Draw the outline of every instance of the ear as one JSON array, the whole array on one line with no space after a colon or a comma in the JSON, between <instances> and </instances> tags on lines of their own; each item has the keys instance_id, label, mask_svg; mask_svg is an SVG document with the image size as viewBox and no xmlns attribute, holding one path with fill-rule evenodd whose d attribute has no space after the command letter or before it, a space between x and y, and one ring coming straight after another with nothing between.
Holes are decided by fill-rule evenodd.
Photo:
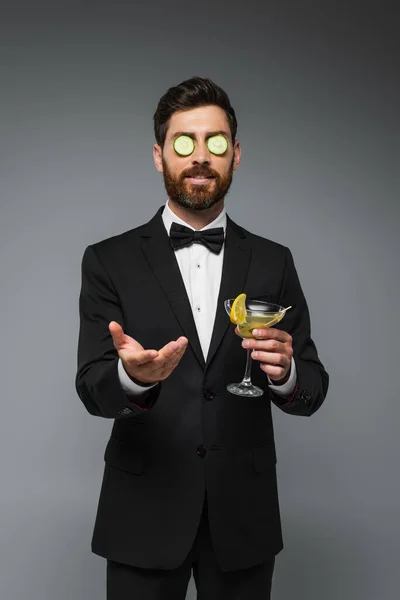
<instances>
[{"instance_id":1,"label":"ear","mask_svg":"<svg viewBox=\"0 0 400 600\"><path fill-rule=\"evenodd\" d=\"M160 145L158 144L154 144L153 149L153 155L154 163L156 168L159 172L163 172L162 155L162 149Z\"/></svg>"},{"instance_id":2,"label":"ear","mask_svg":"<svg viewBox=\"0 0 400 600\"><path fill-rule=\"evenodd\" d=\"M240 142L237 140L235 140L234 147L234 155L233 166L233 170L236 170L238 167L240 163L241 157L241 151Z\"/></svg>"}]
</instances>

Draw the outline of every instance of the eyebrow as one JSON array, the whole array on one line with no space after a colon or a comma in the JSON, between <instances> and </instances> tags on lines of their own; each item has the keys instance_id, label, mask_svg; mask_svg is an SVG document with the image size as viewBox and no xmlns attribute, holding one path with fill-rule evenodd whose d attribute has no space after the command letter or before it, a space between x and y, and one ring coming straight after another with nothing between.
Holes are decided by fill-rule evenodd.
<instances>
[{"instance_id":1,"label":"eyebrow","mask_svg":"<svg viewBox=\"0 0 400 600\"><path fill-rule=\"evenodd\" d=\"M208 138L217 135L222 135L228 138L229 140L229 135L226 131L222 130L218 130L216 131L212 131L206 132L205 137ZM172 136L172 139L175 139L180 136L183 135L187 136L193 139L196 139L196 134L195 134L191 132L181 131L177 131L179 132L175 132Z\"/></svg>"}]
</instances>

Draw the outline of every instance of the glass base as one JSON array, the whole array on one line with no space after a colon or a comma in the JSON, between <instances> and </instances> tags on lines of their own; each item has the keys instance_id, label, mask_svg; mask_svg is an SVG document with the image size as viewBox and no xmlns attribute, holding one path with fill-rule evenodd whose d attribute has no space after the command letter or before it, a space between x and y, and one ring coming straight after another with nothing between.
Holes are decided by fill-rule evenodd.
<instances>
[{"instance_id":1,"label":"glass base","mask_svg":"<svg viewBox=\"0 0 400 600\"><path fill-rule=\"evenodd\" d=\"M256 397L262 396L265 393L262 389L252 384L245 384L243 382L239 383L232 383L227 386L227 390L231 393L239 396Z\"/></svg>"}]
</instances>

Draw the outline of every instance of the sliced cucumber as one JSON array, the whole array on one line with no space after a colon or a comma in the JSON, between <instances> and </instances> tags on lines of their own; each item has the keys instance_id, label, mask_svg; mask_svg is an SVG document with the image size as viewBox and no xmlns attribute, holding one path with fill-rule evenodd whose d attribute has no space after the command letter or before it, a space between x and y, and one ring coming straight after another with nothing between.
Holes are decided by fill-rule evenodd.
<instances>
[{"instance_id":1,"label":"sliced cucumber","mask_svg":"<svg viewBox=\"0 0 400 600\"><path fill-rule=\"evenodd\" d=\"M176 138L173 145L176 153L182 156L187 156L194 152L194 144L193 139L185 135L181 135Z\"/></svg>"},{"instance_id":2,"label":"sliced cucumber","mask_svg":"<svg viewBox=\"0 0 400 600\"><path fill-rule=\"evenodd\" d=\"M210 152L217 155L221 155L225 153L228 147L228 142L225 136L219 134L208 138L207 142L207 146Z\"/></svg>"}]
</instances>

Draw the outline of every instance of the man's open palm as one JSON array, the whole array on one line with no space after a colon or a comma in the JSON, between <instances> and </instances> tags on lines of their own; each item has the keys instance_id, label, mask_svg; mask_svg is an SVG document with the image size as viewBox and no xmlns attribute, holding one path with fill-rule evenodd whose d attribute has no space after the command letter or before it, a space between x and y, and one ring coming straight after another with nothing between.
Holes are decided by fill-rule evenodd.
<instances>
[{"instance_id":1,"label":"man's open palm","mask_svg":"<svg viewBox=\"0 0 400 600\"><path fill-rule=\"evenodd\" d=\"M126 371L132 378L144 383L154 383L166 379L175 368L185 352L188 342L187 338L182 336L175 341L171 341L158 351L154 349L145 350L141 344L133 338L125 334L121 326L115 321L109 322L109 329L115 347Z\"/></svg>"}]
</instances>

